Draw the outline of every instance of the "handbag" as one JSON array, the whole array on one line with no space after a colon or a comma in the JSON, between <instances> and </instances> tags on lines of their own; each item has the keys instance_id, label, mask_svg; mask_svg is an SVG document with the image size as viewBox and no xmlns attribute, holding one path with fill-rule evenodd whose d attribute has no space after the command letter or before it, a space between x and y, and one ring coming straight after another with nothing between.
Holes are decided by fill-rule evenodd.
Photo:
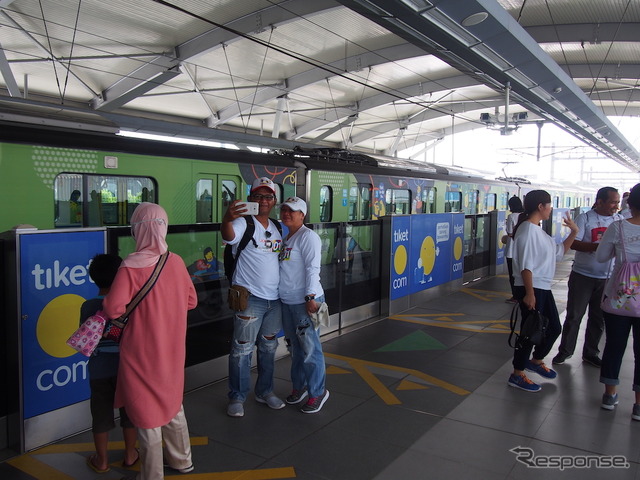
<instances>
[{"instance_id":1,"label":"handbag","mask_svg":"<svg viewBox=\"0 0 640 480\"><path fill-rule=\"evenodd\" d=\"M155 284L167 260L169 252L168 251L161 255L150 277L134 298L127 306L124 314L116 319L109 320L104 329L103 337L118 343L120 342L123 332L129 320L129 317L131 313L143 299Z\"/></svg>"},{"instance_id":2,"label":"handbag","mask_svg":"<svg viewBox=\"0 0 640 480\"><path fill-rule=\"evenodd\" d=\"M321 326L328 327L329 325L329 314L327 302L323 302L319 307L317 311L310 316L311 319L316 330Z\"/></svg>"},{"instance_id":3,"label":"handbag","mask_svg":"<svg viewBox=\"0 0 640 480\"><path fill-rule=\"evenodd\" d=\"M93 315L87 318L73 334L69 338L66 342L67 345L86 356L90 357L102 338L107 319L103 311L99 310Z\"/></svg>"},{"instance_id":4,"label":"handbag","mask_svg":"<svg viewBox=\"0 0 640 480\"><path fill-rule=\"evenodd\" d=\"M606 312L616 315L634 317L640 317L640 262L629 262L627 259L624 238L623 226L625 222L620 222L620 233L622 250L622 262L615 275L609 278L604 289L601 304L601 309Z\"/></svg>"},{"instance_id":5,"label":"handbag","mask_svg":"<svg viewBox=\"0 0 640 480\"><path fill-rule=\"evenodd\" d=\"M248 289L242 286L238 285L233 285L229 288L228 295L228 304L230 309L237 312L246 310L248 306L248 300L250 293Z\"/></svg>"},{"instance_id":6,"label":"handbag","mask_svg":"<svg viewBox=\"0 0 640 480\"><path fill-rule=\"evenodd\" d=\"M510 321L511 332L507 341L511 347L518 349L530 345L538 346L544 341L548 325L549 319L536 310L529 310L526 316L520 320L520 329L518 334L514 333L517 324L520 310L520 304L519 302L514 305L512 311ZM515 344L512 344L512 339L515 335Z\"/></svg>"}]
</instances>

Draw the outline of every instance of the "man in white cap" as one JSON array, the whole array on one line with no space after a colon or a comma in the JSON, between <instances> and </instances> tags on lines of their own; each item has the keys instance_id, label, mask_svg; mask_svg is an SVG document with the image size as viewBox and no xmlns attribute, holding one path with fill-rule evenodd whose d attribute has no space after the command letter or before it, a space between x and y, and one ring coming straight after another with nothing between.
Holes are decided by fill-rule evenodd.
<instances>
[{"instance_id":1,"label":"man in white cap","mask_svg":"<svg viewBox=\"0 0 640 480\"><path fill-rule=\"evenodd\" d=\"M259 204L258 215L241 218L246 211L246 207L237 200L231 203L223 219L221 230L223 240L233 246L233 255L236 256L238 244L241 240L249 222L254 222L255 228L252 239L238 257L234 273L229 280L232 285L239 285L246 288L250 293L246 310L235 312L233 337L229 359L229 400L227 415L241 418L244 414L244 403L250 388L250 378L251 358L254 346L257 345L257 354L258 376L254 390L256 401L265 404L273 409L282 409L286 404L273 393L273 380L276 350L278 345L277 334L281 329L281 305L278 292L279 274L278 257L282 241L280 230L269 216L277 201L275 184L269 179L263 176L253 182L248 200Z\"/></svg>"}]
</instances>

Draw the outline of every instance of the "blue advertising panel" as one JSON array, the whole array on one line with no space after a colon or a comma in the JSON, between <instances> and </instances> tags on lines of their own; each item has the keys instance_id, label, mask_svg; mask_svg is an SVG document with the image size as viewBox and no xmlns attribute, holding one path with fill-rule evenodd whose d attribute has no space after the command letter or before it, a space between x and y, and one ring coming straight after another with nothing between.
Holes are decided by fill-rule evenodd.
<instances>
[{"instance_id":1,"label":"blue advertising panel","mask_svg":"<svg viewBox=\"0 0 640 480\"><path fill-rule=\"evenodd\" d=\"M496 265L500 265L504 264L505 260L505 248L506 244L502 243L502 239L506 234L506 211L498 211L497 218L497 231L496 254Z\"/></svg>"},{"instance_id":2,"label":"blue advertising panel","mask_svg":"<svg viewBox=\"0 0 640 480\"><path fill-rule=\"evenodd\" d=\"M22 362L23 406L25 419L85 400L89 398L89 388L87 378L87 358L67 346L65 342L78 326L80 307L84 301L97 295L97 287L89 279L88 266L90 261L96 254L105 252L105 231L101 230L29 234L20 236L20 259Z\"/></svg>"},{"instance_id":3,"label":"blue advertising panel","mask_svg":"<svg viewBox=\"0 0 640 480\"><path fill-rule=\"evenodd\" d=\"M410 217L392 217L392 231L391 250L392 254L391 269L390 299L394 300L405 296L409 294L409 263L410 241L411 237L410 230Z\"/></svg>"},{"instance_id":4,"label":"blue advertising panel","mask_svg":"<svg viewBox=\"0 0 640 480\"><path fill-rule=\"evenodd\" d=\"M452 214L429 214L425 215L415 215L411 217L411 249L409 270L411 273L410 292L415 293L450 281L451 277L452 249L453 237L452 232Z\"/></svg>"},{"instance_id":5,"label":"blue advertising panel","mask_svg":"<svg viewBox=\"0 0 640 480\"><path fill-rule=\"evenodd\" d=\"M451 214L452 229L453 235L452 241L451 274L451 280L461 279L463 276L463 248L464 226L465 215L462 213L457 213L455 214Z\"/></svg>"}]
</instances>

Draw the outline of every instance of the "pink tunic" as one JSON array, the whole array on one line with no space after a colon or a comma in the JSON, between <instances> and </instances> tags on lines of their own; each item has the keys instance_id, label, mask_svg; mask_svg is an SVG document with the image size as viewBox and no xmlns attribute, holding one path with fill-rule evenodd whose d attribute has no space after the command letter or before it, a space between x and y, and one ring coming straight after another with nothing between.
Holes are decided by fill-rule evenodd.
<instances>
[{"instance_id":1,"label":"pink tunic","mask_svg":"<svg viewBox=\"0 0 640 480\"><path fill-rule=\"evenodd\" d=\"M170 253L168 260L156 284L132 313L121 340L120 362L114 407L125 407L130 418L136 427L147 429L166 425L179 411L183 398L187 318L187 311L198 305L195 289L182 259L177 255ZM142 268L120 267L110 291L103 301L104 312L111 318L116 318L123 314L127 305L152 274L154 266Z\"/></svg>"}]
</instances>

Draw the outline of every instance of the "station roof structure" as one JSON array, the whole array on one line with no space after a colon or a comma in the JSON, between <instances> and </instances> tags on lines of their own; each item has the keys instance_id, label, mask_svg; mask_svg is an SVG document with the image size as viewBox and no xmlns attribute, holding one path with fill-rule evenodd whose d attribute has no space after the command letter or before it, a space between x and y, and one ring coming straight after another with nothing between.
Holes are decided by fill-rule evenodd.
<instances>
[{"instance_id":1,"label":"station roof structure","mask_svg":"<svg viewBox=\"0 0 640 480\"><path fill-rule=\"evenodd\" d=\"M636 173L640 170L640 154L607 117L640 115L640 0L97 0L0 0L0 122L23 123L106 132L133 131L272 148L321 146L394 156L399 149L422 145L425 150L450 134L476 128L493 128L507 134L525 122L552 122Z\"/></svg>"}]
</instances>

